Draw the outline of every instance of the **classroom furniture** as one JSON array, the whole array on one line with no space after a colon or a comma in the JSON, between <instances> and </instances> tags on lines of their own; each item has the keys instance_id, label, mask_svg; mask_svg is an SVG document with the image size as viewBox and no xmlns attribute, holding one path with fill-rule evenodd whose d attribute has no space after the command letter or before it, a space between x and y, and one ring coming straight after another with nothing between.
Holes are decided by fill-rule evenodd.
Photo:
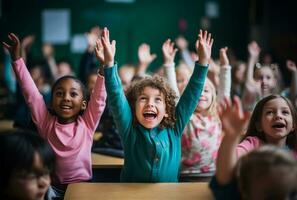
<instances>
[{"instance_id":1,"label":"classroom furniture","mask_svg":"<svg viewBox=\"0 0 297 200\"><path fill-rule=\"evenodd\" d=\"M104 155L96 153L92 153L92 169L93 171L92 182L120 182L120 179L121 169L124 163L124 159L122 158L114 157L106 155Z\"/></svg>"},{"instance_id":2,"label":"classroom furniture","mask_svg":"<svg viewBox=\"0 0 297 200\"><path fill-rule=\"evenodd\" d=\"M115 157L104 155L99 154L95 153L92 153L92 168L94 169L103 168L107 169L106 168L110 169L111 168L122 168L122 167L124 163L124 159L122 158Z\"/></svg>"},{"instance_id":3,"label":"classroom furniture","mask_svg":"<svg viewBox=\"0 0 297 200\"><path fill-rule=\"evenodd\" d=\"M208 183L75 183L69 185L65 195L64 200L129 200L209 200L214 199L208 186Z\"/></svg>"},{"instance_id":4,"label":"classroom furniture","mask_svg":"<svg viewBox=\"0 0 297 200\"><path fill-rule=\"evenodd\" d=\"M14 129L13 126L13 121L11 120L0 120L0 131L5 131Z\"/></svg>"}]
</instances>

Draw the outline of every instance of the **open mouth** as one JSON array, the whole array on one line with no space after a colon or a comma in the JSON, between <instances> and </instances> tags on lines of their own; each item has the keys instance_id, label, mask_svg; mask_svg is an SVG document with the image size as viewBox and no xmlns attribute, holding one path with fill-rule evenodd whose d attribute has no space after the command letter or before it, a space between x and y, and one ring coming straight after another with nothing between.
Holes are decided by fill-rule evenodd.
<instances>
[{"instance_id":1,"label":"open mouth","mask_svg":"<svg viewBox=\"0 0 297 200\"><path fill-rule=\"evenodd\" d=\"M66 105L62 105L59 107L63 110L70 110L71 108L71 106Z\"/></svg>"},{"instance_id":2,"label":"open mouth","mask_svg":"<svg viewBox=\"0 0 297 200\"><path fill-rule=\"evenodd\" d=\"M272 126L272 127L278 129L285 128L285 124L283 123L277 123Z\"/></svg>"},{"instance_id":3,"label":"open mouth","mask_svg":"<svg viewBox=\"0 0 297 200\"><path fill-rule=\"evenodd\" d=\"M147 120L152 120L156 118L157 116L158 115L154 112L150 112L152 111L148 112L144 112L143 114L143 117Z\"/></svg>"}]
</instances>

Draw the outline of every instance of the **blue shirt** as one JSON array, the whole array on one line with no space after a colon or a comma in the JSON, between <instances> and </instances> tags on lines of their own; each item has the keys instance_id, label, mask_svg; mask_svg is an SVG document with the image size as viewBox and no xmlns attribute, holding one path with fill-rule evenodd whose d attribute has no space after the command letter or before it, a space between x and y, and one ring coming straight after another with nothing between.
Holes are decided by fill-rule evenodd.
<instances>
[{"instance_id":1,"label":"blue shirt","mask_svg":"<svg viewBox=\"0 0 297 200\"><path fill-rule=\"evenodd\" d=\"M158 126L152 129L148 129L139 124L133 126L133 115L130 107L122 88L121 81L117 72L117 65L109 68L105 68L105 81L108 98L108 103L110 107L124 147L124 165L121 174L121 182L178 182L178 174L181 156L181 136L186 125L195 109L202 92L208 69L207 67L196 64L194 71L187 86L176 107L176 122L173 128L164 128L162 129Z\"/></svg>"}]
</instances>

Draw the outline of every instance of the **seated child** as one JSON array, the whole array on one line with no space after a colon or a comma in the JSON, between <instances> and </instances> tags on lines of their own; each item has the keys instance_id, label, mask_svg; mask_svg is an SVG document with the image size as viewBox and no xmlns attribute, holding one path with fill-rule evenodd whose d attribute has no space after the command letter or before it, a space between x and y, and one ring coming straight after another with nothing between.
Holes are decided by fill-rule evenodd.
<instances>
[{"instance_id":1,"label":"seated child","mask_svg":"<svg viewBox=\"0 0 297 200\"><path fill-rule=\"evenodd\" d=\"M253 150L239 159L233 173L234 173L233 180L223 185L219 183L216 177L212 179L210 186L216 199L221 200L219 199L237 200L241 199L246 200L250 199L255 200L270 200L275 199L279 200L292 199L297 199L297 161L288 151L271 145L265 145L257 149Z\"/></svg>"},{"instance_id":2,"label":"seated child","mask_svg":"<svg viewBox=\"0 0 297 200\"><path fill-rule=\"evenodd\" d=\"M121 176L121 181L126 182L178 182L178 173L181 156L181 138L183 130L195 109L203 88L208 68L208 63L211 53L211 49L213 42L212 35L200 30L196 44L197 53L199 56L199 61L196 65L192 76L176 107L175 102L176 97L175 93L163 78L158 76L154 77L147 77L134 83L129 89L126 97L122 87L121 82L117 73L117 66L114 61L115 49L115 40L110 45L109 36L109 32L105 27L101 40L97 41L96 53L99 60L105 65L105 69L104 73L105 77L109 104L123 143L125 160Z\"/></svg>"},{"instance_id":3,"label":"seated child","mask_svg":"<svg viewBox=\"0 0 297 200\"><path fill-rule=\"evenodd\" d=\"M57 159L55 172L53 178L51 188L53 189L55 198L63 199L68 184L73 183L91 180L92 176L91 155L91 148L93 141L93 136L102 114L105 107L106 93L105 89L104 78L99 74L94 88L88 102L85 87L76 77L70 76L64 76L58 79L52 87L51 100L51 106L49 111L43 99L43 98L31 77L23 60L20 55L20 42L18 38L14 33L7 35L12 45L3 42L3 46L9 51L13 61L13 68L27 104L32 114L32 119L36 126L40 136L49 142L55 153Z\"/></svg>"},{"instance_id":4,"label":"seated child","mask_svg":"<svg viewBox=\"0 0 297 200\"><path fill-rule=\"evenodd\" d=\"M38 136L28 131L15 130L4 133L0 133L0 193L1 199L11 200L15 199L38 200L44 200L51 182L50 175L54 168L55 162L55 156L53 151L48 143Z\"/></svg>"}]
</instances>

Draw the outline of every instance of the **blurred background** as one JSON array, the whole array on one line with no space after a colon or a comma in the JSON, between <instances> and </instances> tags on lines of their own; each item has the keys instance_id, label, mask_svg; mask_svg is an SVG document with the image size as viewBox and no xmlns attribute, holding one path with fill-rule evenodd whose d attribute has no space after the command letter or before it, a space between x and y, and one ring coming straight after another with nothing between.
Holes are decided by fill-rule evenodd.
<instances>
[{"instance_id":1,"label":"blurred background","mask_svg":"<svg viewBox=\"0 0 297 200\"><path fill-rule=\"evenodd\" d=\"M14 32L21 38L32 34L35 38L30 50L30 56L34 59L39 59L42 55L41 47L43 43L48 42L54 46L56 59L66 59L71 63L73 70L77 72L82 55L87 47L86 33L94 26L110 28L111 38L117 40L117 48L116 59L119 64L130 63L137 63L137 50L139 45L144 42L150 45L152 52L157 54L157 58L150 66L149 70L155 70L162 62L161 45L168 38L174 39L182 34L188 41L190 50L194 50L194 44L199 29L205 29L211 32L215 39L213 57L217 59L219 48L228 46L232 55L241 60L247 60L247 44L252 40L256 40L262 49L261 56L267 54L271 55L272 59L280 65L285 78L289 74L284 66L287 58L297 61L297 46L296 5L295 1L284 0L280 1L260 0L181 0L65 0L0 0L0 41L7 41L7 33ZM1 48L0 66L3 66L3 49ZM1 80L1 88L5 87Z\"/></svg>"}]
</instances>

